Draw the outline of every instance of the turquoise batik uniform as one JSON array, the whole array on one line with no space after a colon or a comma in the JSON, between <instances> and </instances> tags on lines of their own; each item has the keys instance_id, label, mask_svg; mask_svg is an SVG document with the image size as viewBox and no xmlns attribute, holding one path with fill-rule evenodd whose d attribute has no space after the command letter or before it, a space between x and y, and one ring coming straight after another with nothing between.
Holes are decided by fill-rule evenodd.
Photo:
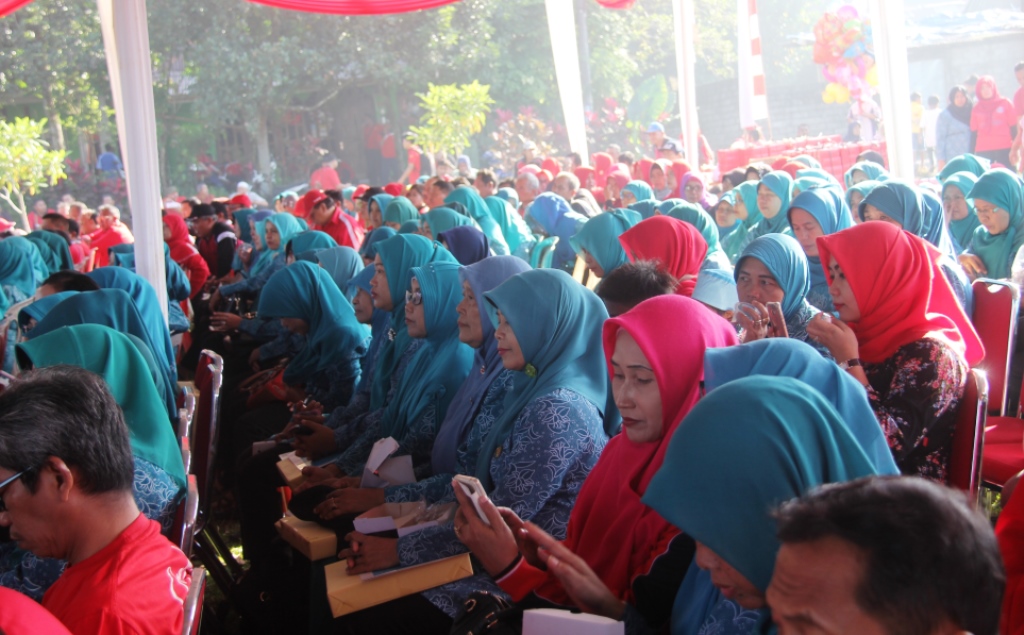
<instances>
[{"instance_id":1,"label":"turquoise batik uniform","mask_svg":"<svg viewBox=\"0 0 1024 635\"><path fill-rule=\"evenodd\" d=\"M555 269L562 269L571 270L575 263L575 254L571 241L588 220L585 216L574 211L566 200L557 194L545 192L534 200L529 209L529 216L537 222L548 236L556 236L560 239L556 245L551 267Z\"/></svg>"},{"instance_id":2,"label":"turquoise batik uniform","mask_svg":"<svg viewBox=\"0 0 1024 635\"><path fill-rule=\"evenodd\" d=\"M316 255L316 260L334 281L340 291L351 301L352 297L348 296L348 288L350 281L364 269L363 260L355 249L345 246L320 251Z\"/></svg>"},{"instance_id":3,"label":"turquoise batik uniform","mask_svg":"<svg viewBox=\"0 0 1024 635\"><path fill-rule=\"evenodd\" d=\"M439 234L454 227L467 225L475 227L478 227L475 221L469 217L460 213L449 207L442 206L432 209L421 216L421 224L428 225L432 236L435 240Z\"/></svg>"},{"instance_id":4,"label":"turquoise batik uniform","mask_svg":"<svg viewBox=\"0 0 1024 635\"><path fill-rule=\"evenodd\" d=\"M633 210L623 209L616 209L598 215L588 220L570 240L571 246L578 254L584 250L591 255L603 271L603 277L630 261L627 256L619 240L621 234L641 221L641 215Z\"/></svg>"},{"instance_id":5,"label":"turquoise batik uniform","mask_svg":"<svg viewBox=\"0 0 1024 635\"><path fill-rule=\"evenodd\" d=\"M445 204L460 203L466 208L469 216L475 220L480 230L487 237L490 248L497 255L507 255L511 253L502 231L493 218L486 203L472 187L462 186L452 191L445 199ZM439 233L435 232L435 237Z\"/></svg>"},{"instance_id":6,"label":"turquoise batik uniform","mask_svg":"<svg viewBox=\"0 0 1024 635\"><path fill-rule=\"evenodd\" d=\"M968 250L971 246L974 232L980 225L980 221L977 216L973 200L967 199L968 212L966 217L956 220L951 220L948 224L948 230L954 242L954 247L958 254ZM943 194L951 187L956 187L966 199L979 177L970 172L963 171L951 174L943 182Z\"/></svg>"},{"instance_id":7,"label":"turquoise batik uniform","mask_svg":"<svg viewBox=\"0 0 1024 635\"><path fill-rule=\"evenodd\" d=\"M832 359L828 349L818 342L811 340L806 329L807 325L819 311L811 306L806 300L806 296L810 289L810 274L808 264L803 251L798 242L790 236L779 234L771 234L761 237L750 243L740 256L734 274L734 279L738 280L744 259L750 257L756 258L767 268L785 294L781 304L789 337L810 344L824 357Z\"/></svg>"},{"instance_id":8,"label":"turquoise batik uniform","mask_svg":"<svg viewBox=\"0 0 1024 635\"><path fill-rule=\"evenodd\" d=\"M822 484L843 482L880 473L828 399L791 377L756 376L739 379L709 392L686 416L673 435L662 466L649 485L643 501L686 534L705 545L761 591L767 591L780 545L771 509ZM712 621L725 632L760 633L770 629L769 610L745 611L726 599L708 603L710 576L691 568L681 590L692 595L678 595L673 614L672 633L694 633ZM694 588L703 588L705 593L693 593Z\"/></svg>"},{"instance_id":9,"label":"turquoise batik uniform","mask_svg":"<svg viewBox=\"0 0 1024 635\"><path fill-rule=\"evenodd\" d=\"M714 220L702 207L685 201L673 207L666 215L690 224L698 229L708 245L708 251L701 269L718 269L730 271L734 268L720 245L719 233Z\"/></svg>"},{"instance_id":10,"label":"turquoise batik uniform","mask_svg":"<svg viewBox=\"0 0 1024 635\"><path fill-rule=\"evenodd\" d=\"M369 328L359 323L352 307L327 271L312 263L298 262L274 273L262 291L257 312L262 318L299 318L308 324L305 346L286 365L283 379L288 385L300 385L329 411L347 405L359 378L359 361L365 354L370 334Z\"/></svg>"},{"instance_id":11,"label":"turquoise batik uniform","mask_svg":"<svg viewBox=\"0 0 1024 635\"><path fill-rule=\"evenodd\" d=\"M880 181L885 181L889 179L889 173L885 168L871 161L862 161L855 164L848 170L844 173L844 181L847 188L853 186L853 172L859 171L866 175L868 180Z\"/></svg>"},{"instance_id":12,"label":"turquoise batik uniform","mask_svg":"<svg viewBox=\"0 0 1024 635\"><path fill-rule=\"evenodd\" d=\"M51 273L62 270L72 270L74 266L67 241L59 235L45 230L36 230L25 237L36 244L48 266Z\"/></svg>"},{"instance_id":13,"label":"turquoise batik uniform","mask_svg":"<svg viewBox=\"0 0 1024 635\"><path fill-rule=\"evenodd\" d=\"M781 171L773 171L764 176L758 185L763 185L773 192L782 202L778 213L770 219L762 217L760 221L749 230L747 238L748 243L762 236L770 234L781 234L792 235L792 231L789 225L787 213L791 202L793 183L793 179L788 173ZM747 195L744 191L740 193L744 195L745 204L747 201ZM751 211L748 206L748 216ZM755 204L755 209L759 209Z\"/></svg>"},{"instance_id":14,"label":"turquoise batik uniform","mask_svg":"<svg viewBox=\"0 0 1024 635\"><path fill-rule=\"evenodd\" d=\"M827 186L808 189L797 196L791 203L789 217L791 222L792 209L802 209L811 215L818 223L823 235L829 235L853 226L851 212L841 189L837 186ZM806 298L811 305L823 311L831 313L834 311L833 301L829 292L829 283L819 256L816 251L814 256L805 254L811 278L811 286Z\"/></svg>"},{"instance_id":15,"label":"turquoise batik uniform","mask_svg":"<svg viewBox=\"0 0 1024 635\"><path fill-rule=\"evenodd\" d=\"M382 211L382 219L385 224L389 223L393 223L400 226L406 222L411 221L417 221L420 215L419 212L409 199L403 196L399 196L392 199Z\"/></svg>"},{"instance_id":16,"label":"turquoise batik uniform","mask_svg":"<svg viewBox=\"0 0 1024 635\"><path fill-rule=\"evenodd\" d=\"M944 182L952 174L963 171L969 172L980 178L991 166L991 160L977 155L968 153L952 158L938 174L938 179Z\"/></svg>"},{"instance_id":17,"label":"turquoise batik uniform","mask_svg":"<svg viewBox=\"0 0 1024 635\"><path fill-rule=\"evenodd\" d=\"M1007 229L998 235L992 235L982 226L977 227L972 238L970 252L980 257L987 270L987 277L998 279L1008 279L1011 275L1013 261L1024 242L1024 192L1024 183L1021 178L1008 170L1000 168L991 170L985 173L972 188L968 197L973 201L981 199L1008 213L1010 220Z\"/></svg>"},{"instance_id":18,"label":"turquoise batik uniform","mask_svg":"<svg viewBox=\"0 0 1024 635\"><path fill-rule=\"evenodd\" d=\"M721 238L721 245L732 263L735 263L743 249L749 241L748 236L751 230L760 223L763 218L757 206L757 192L758 182L744 181L728 193L733 195L734 206L738 200L742 200L747 213L747 219L738 221L739 225L726 236Z\"/></svg>"},{"instance_id":19,"label":"turquoise batik uniform","mask_svg":"<svg viewBox=\"0 0 1024 635\"><path fill-rule=\"evenodd\" d=\"M314 230L307 230L296 234L290 241L292 254L297 255L315 249L330 249L338 246L335 240L329 235L323 232Z\"/></svg>"},{"instance_id":20,"label":"turquoise batik uniform","mask_svg":"<svg viewBox=\"0 0 1024 635\"><path fill-rule=\"evenodd\" d=\"M630 191L635 197L637 202L648 201L646 200L655 201L655 198L653 190L647 182L640 180L632 180L625 185L622 189L622 191Z\"/></svg>"},{"instance_id":21,"label":"turquoise batik uniform","mask_svg":"<svg viewBox=\"0 0 1024 635\"><path fill-rule=\"evenodd\" d=\"M526 223L512 204L500 196L492 196L484 199L492 218L499 227L512 255L516 256L528 262L530 253L537 241Z\"/></svg>"}]
</instances>

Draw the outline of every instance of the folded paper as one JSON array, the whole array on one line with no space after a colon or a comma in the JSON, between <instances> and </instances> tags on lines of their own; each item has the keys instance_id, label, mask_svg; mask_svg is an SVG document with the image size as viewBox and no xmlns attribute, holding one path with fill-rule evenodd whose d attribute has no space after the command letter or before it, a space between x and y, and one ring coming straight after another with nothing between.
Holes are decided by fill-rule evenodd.
<instances>
[{"instance_id":1,"label":"folded paper","mask_svg":"<svg viewBox=\"0 0 1024 635\"><path fill-rule=\"evenodd\" d=\"M396 531L399 537L430 527L451 522L457 507L456 503L428 505L422 501L416 502L388 503L378 506L354 518L354 529L364 534L371 534L392 531Z\"/></svg>"}]
</instances>

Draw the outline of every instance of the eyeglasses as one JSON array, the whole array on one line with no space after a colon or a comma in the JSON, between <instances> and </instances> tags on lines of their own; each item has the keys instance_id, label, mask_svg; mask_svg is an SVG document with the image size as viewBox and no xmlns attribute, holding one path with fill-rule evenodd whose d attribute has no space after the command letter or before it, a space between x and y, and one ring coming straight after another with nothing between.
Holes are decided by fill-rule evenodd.
<instances>
[{"instance_id":1,"label":"eyeglasses","mask_svg":"<svg viewBox=\"0 0 1024 635\"><path fill-rule=\"evenodd\" d=\"M3 499L3 495L8 487L14 482L28 473L32 469L30 468L17 473L0 483L0 512L5 512L7 509Z\"/></svg>"},{"instance_id":2,"label":"eyeglasses","mask_svg":"<svg viewBox=\"0 0 1024 635\"><path fill-rule=\"evenodd\" d=\"M411 304L417 306L422 304L423 300L422 292L420 291L413 292L409 291L406 291L405 296L405 300L407 304Z\"/></svg>"}]
</instances>

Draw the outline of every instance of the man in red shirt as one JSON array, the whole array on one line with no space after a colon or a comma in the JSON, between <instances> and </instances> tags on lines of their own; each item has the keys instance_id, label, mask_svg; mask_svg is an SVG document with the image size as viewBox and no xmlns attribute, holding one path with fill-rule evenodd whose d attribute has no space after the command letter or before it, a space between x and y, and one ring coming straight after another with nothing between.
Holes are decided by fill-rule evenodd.
<instances>
[{"instance_id":1,"label":"man in red shirt","mask_svg":"<svg viewBox=\"0 0 1024 635\"><path fill-rule=\"evenodd\" d=\"M308 218L311 223L310 229L325 232L333 238L339 246L347 246L358 250L362 242L362 233L335 200L320 190L310 190L300 200L296 207L300 207L308 211Z\"/></svg>"},{"instance_id":2,"label":"man in red shirt","mask_svg":"<svg viewBox=\"0 0 1024 635\"><path fill-rule=\"evenodd\" d=\"M321 167L314 171L310 177L309 190L317 190L340 189L342 184L337 171L339 161L332 153L324 156L321 163Z\"/></svg>"},{"instance_id":3,"label":"man in red shirt","mask_svg":"<svg viewBox=\"0 0 1024 635\"><path fill-rule=\"evenodd\" d=\"M108 251L111 247L121 244L129 244L134 243L134 238L129 228L120 222L120 212L114 205L104 205L99 208L97 214L99 230L89 237L89 247L97 249L95 268L109 266L109 255Z\"/></svg>"},{"instance_id":4,"label":"man in red shirt","mask_svg":"<svg viewBox=\"0 0 1024 635\"><path fill-rule=\"evenodd\" d=\"M133 498L134 460L123 413L101 377L78 367L60 366L38 370L23 376L0 395L0 510L0 525L9 528L11 540L37 556L68 561L64 573L45 594L42 604L75 635L119 634L178 635L184 622L183 602L191 580L192 566L183 553L160 534L160 525L141 514Z\"/></svg>"},{"instance_id":5,"label":"man in red shirt","mask_svg":"<svg viewBox=\"0 0 1024 635\"><path fill-rule=\"evenodd\" d=\"M405 149L407 157L407 165L404 171L397 181L401 183L412 184L417 182L420 177L423 170L422 161L422 150L415 144L411 138L407 137L403 141L403 148Z\"/></svg>"}]
</instances>

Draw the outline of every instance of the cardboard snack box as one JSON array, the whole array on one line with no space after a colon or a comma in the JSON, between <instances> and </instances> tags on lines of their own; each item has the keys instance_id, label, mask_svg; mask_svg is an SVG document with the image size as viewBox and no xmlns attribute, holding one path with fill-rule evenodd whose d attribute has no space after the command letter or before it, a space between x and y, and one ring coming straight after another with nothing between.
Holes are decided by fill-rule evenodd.
<instances>
[{"instance_id":1,"label":"cardboard snack box","mask_svg":"<svg viewBox=\"0 0 1024 635\"><path fill-rule=\"evenodd\" d=\"M315 561L336 556L339 551L335 532L312 521L305 521L293 516L286 516L274 524L282 538L311 561Z\"/></svg>"},{"instance_id":2,"label":"cardboard snack box","mask_svg":"<svg viewBox=\"0 0 1024 635\"><path fill-rule=\"evenodd\" d=\"M325 567L327 594L333 616L338 617L467 577L473 574L469 553L459 555L414 566L360 575L348 575L346 561L338 562Z\"/></svg>"}]
</instances>

